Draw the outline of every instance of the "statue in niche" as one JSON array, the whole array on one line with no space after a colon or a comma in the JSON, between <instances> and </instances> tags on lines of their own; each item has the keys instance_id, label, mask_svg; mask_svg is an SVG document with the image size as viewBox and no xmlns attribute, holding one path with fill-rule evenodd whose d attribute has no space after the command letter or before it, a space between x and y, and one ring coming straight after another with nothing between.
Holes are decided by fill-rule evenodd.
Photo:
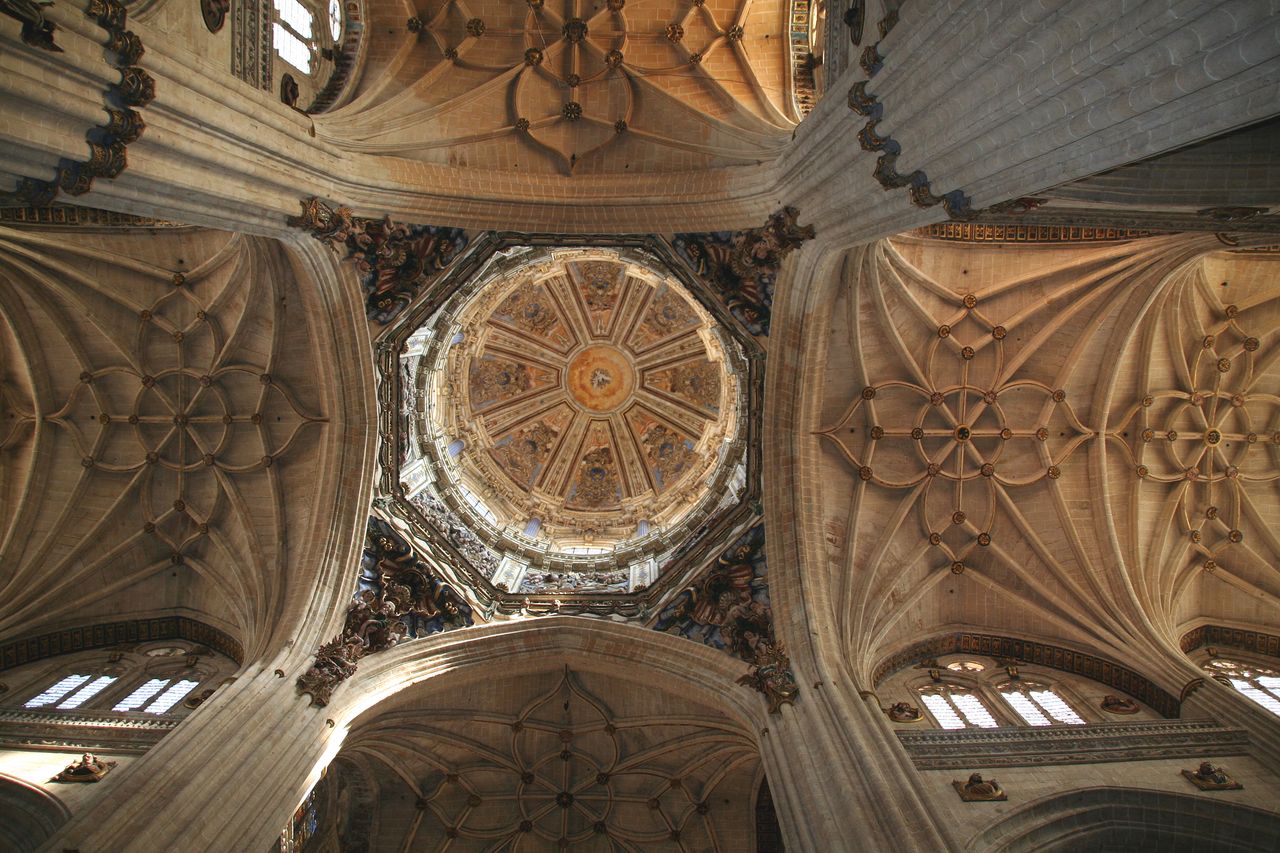
<instances>
[{"instance_id":1,"label":"statue in niche","mask_svg":"<svg viewBox=\"0 0 1280 853\"><path fill-rule=\"evenodd\" d=\"M1007 800L1007 796L996 780L984 780L980 773L975 772L970 775L967 781L963 782L954 779L952 784L963 801L968 802L1001 801Z\"/></svg>"},{"instance_id":2,"label":"statue in niche","mask_svg":"<svg viewBox=\"0 0 1280 853\"><path fill-rule=\"evenodd\" d=\"M906 702L897 702L888 707L885 711L890 720L895 723L912 723L919 722L924 718L919 708Z\"/></svg>"},{"instance_id":3,"label":"statue in niche","mask_svg":"<svg viewBox=\"0 0 1280 853\"><path fill-rule=\"evenodd\" d=\"M104 761L92 753L85 752L79 761L74 761L58 774L53 781L58 782L78 782L91 783L100 781L118 763L113 761Z\"/></svg>"},{"instance_id":4,"label":"statue in niche","mask_svg":"<svg viewBox=\"0 0 1280 853\"><path fill-rule=\"evenodd\" d=\"M1203 761L1196 770L1181 770L1182 775L1200 789L1205 791L1220 790L1238 790L1244 788L1242 784L1232 778L1222 767L1215 765L1208 761Z\"/></svg>"},{"instance_id":5,"label":"statue in niche","mask_svg":"<svg viewBox=\"0 0 1280 853\"><path fill-rule=\"evenodd\" d=\"M1100 706L1103 710L1111 714L1126 715L1139 713L1140 707L1134 700L1124 697L1108 694L1102 700Z\"/></svg>"}]
</instances>

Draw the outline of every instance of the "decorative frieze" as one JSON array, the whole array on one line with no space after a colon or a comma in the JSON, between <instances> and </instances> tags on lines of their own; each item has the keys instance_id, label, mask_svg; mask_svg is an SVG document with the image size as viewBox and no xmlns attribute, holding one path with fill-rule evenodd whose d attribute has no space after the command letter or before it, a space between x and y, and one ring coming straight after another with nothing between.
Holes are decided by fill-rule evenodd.
<instances>
[{"instance_id":1,"label":"decorative frieze","mask_svg":"<svg viewBox=\"0 0 1280 853\"><path fill-rule=\"evenodd\" d=\"M776 278L785 257L815 235L813 226L800 226L797 221L799 213L795 207L785 207L772 215L763 227L735 232L683 233L675 235L673 246L676 252L719 297L731 313L753 335L768 336Z\"/></svg>"},{"instance_id":2,"label":"decorative frieze","mask_svg":"<svg viewBox=\"0 0 1280 853\"><path fill-rule=\"evenodd\" d=\"M79 228L87 227L126 228L177 228L190 227L181 223L88 207L58 204L39 207L0 207L0 224L17 227L58 228L62 227Z\"/></svg>"},{"instance_id":3,"label":"decorative frieze","mask_svg":"<svg viewBox=\"0 0 1280 853\"><path fill-rule=\"evenodd\" d=\"M240 664L244 657L243 648L239 641L219 629L190 618L178 616L168 616L149 619L130 620L71 627L59 631L13 640L0 645L0 672L53 656L97 648L151 641L181 639L205 645L225 655Z\"/></svg>"},{"instance_id":4,"label":"decorative frieze","mask_svg":"<svg viewBox=\"0 0 1280 853\"><path fill-rule=\"evenodd\" d=\"M910 233L919 237L960 242L989 243L1069 243L1119 241L1137 239L1153 236L1159 232L1141 229L1060 225L1020 224L1014 225L967 222L944 222L915 229Z\"/></svg>"},{"instance_id":5,"label":"decorative frieze","mask_svg":"<svg viewBox=\"0 0 1280 853\"><path fill-rule=\"evenodd\" d=\"M301 202L302 215L286 218L289 225L308 231L315 237L340 251L345 249L346 258L354 261L366 294L366 312L369 319L381 325L387 324L413 301L422 287L435 279L451 265L468 243L467 233L462 229L423 225L405 225L393 223L390 218L376 219L355 216L349 207L332 207L314 197Z\"/></svg>"},{"instance_id":6,"label":"decorative frieze","mask_svg":"<svg viewBox=\"0 0 1280 853\"><path fill-rule=\"evenodd\" d=\"M1180 647L1185 654L1205 646L1224 646L1273 657L1280 658L1280 636L1255 631L1238 629L1214 625L1206 625L1193 629L1182 636Z\"/></svg>"},{"instance_id":7,"label":"decorative frieze","mask_svg":"<svg viewBox=\"0 0 1280 853\"><path fill-rule=\"evenodd\" d=\"M140 713L103 713L66 710L51 711L19 709L0 709L0 747L15 748L102 750L118 753L141 754L157 743L178 725L181 717Z\"/></svg>"},{"instance_id":8,"label":"decorative frieze","mask_svg":"<svg viewBox=\"0 0 1280 853\"><path fill-rule=\"evenodd\" d=\"M1141 760L1247 754L1251 748L1247 731L1225 728L1212 721L1140 721L1079 726L1018 727L953 730L927 729L898 730L896 734L917 768L925 770L1105 763Z\"/></svg>"}]
</instances>

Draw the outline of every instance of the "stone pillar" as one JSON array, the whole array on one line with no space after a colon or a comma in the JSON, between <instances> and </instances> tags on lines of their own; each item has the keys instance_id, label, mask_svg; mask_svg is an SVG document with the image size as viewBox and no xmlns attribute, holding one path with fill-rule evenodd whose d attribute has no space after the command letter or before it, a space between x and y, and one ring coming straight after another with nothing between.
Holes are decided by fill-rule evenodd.
<instances>
[{"instance_id":1,"label":"stone pillar","mask_svg":"<svg viewBox=\"0 0 1280 853\"><path fill-rule=\"evenodd\" d=\"M841 680L809 679L797 671L802 693L796 705L783 707L780 714L770 718L759 742L772 793L788 850L817 852L854 850L933 853L953 847L919 793L915 770L884 721L874 699L861 702Z\"/></svg>"},{"instance_id":2,"label":"stone pillar","mask_svg":"<svg viewBox=\"0 0 1280 853\"><path fill-rule=\"evenodd\" d=\"M892 140L900 150L893 167L902 177L921 171L934 197L961 190L974 210L1164 152L1279 113L1280 23L1267 4L1250 0L1117 3L1105 0L1070 3L972 0L904 4L900 21L878 47L883 66L869 80L861 67L851 67L797 133L797 143L782 160L779 184L824 237L844 246L947 217L941 202L913 210L908 186L883 190L871 176L882 151L866 152L853 136L874 120L874 136ZM844 99L859 80L865 84L864 116L854 113Z\"/></svg>"},{"instance_id":3,"label":"stone pillar","mask_svg":"<svg viewBox=\"0 0 1280 853\"><path fill-rule=\"evenodd\" d=\"M295 648L271 660L247 667L234 682L223 687L140 760L98 784L105 790L89 807L74 816L43 849L51 851L66 850L96 851L219 850L267 851L288 818L330 758L331 740L341 731L326 725L327 709L308 707L308 697L296 695L295 676L310 663L310 651Z\"/></svg>"}]
</instances>

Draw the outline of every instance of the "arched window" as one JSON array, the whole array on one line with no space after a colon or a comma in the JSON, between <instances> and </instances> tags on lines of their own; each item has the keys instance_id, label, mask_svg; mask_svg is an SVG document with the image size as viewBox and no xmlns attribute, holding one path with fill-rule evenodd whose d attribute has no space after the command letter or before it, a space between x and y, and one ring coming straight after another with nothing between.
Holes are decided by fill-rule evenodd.
<instances>
[{"instance_id":1,"label":"arched window","mask_svg":"<svg viewBox=\"0 0 1280 853\"><path fill-rule=\"evenodd\" d=\"M1005 700L1029 726L1048 726L1056 723L1074 725L1084 725L1086 721L1077 714L1063 698L1052 688L1046 685L1018 680L1006 682L998 687L998 691Z\"/></svg>"},{"instance_id":2,"label":"arched window","mask_svg":"<svg viewBox=\"0 0 1280 853\"><path fill-rule=\"evenodd\" d=\"M12 701L25 709L53 712L91 709L95 712L140 713L157 715L178 713L198 705L205 697L196 693L203 686L207 695L236 668L234 662L205 647L189 643L177 645L170 641L146 643L123 649L99 649L48 659L5 674L13 680Z\"/></svg>"},{"instance_id":3,"label":"arched window","mask_svg":"<svg viewBox=\"0 0 1280 853\"><path fill-rule=\"evenodd\" d=\"M1217 678L1229 684L1242 694L1274 714L1280 717L1280 671L1240 661L1221 659L1213 659L1204 664L1205 669Z\"/></svg>"},{"instance_id":4,"label":"arched window","mask_svg":"<svg viewBox=\"0 0 1280 853\"><path fill-rule=\"evenodd\" d=\"M994 728L999 725L976 692L966 687L950 684L939 684L919 689L921 700L941 727L947 729L959 729L972 727L987 728Z\"/></svg>"},{"instance_id":5,"label":"arched window","mask_svg":"<svg viewBox=\"0 0 1280 853\"><path fill-rule=\"evenodd\" d=\"M310 74L316 48L316 39L314 33L314 14L298 0L274 0L275 18L273 26L273 42L275 50L283 60L305 74Z\"/></svg>"},{"instance_id":6,"label":"arched window","mask_svg":"<svg viewBox=\"0 0 1280 853\"><path fill-rule=\"evenodd\" d=\"M23 707L28 708L46 707L52 705L60 709L70 709L78 707L117 679L113 676L100 676L95 678L91 675L72 674L62 678L41 693L25 702Z\"/></svg>"}]
</instances>

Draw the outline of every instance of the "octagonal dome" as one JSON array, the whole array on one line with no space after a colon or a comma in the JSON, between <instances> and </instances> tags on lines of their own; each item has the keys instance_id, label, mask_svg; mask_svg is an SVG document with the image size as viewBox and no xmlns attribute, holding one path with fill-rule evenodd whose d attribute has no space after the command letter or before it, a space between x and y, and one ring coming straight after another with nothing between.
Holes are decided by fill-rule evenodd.
<instances>
[{"instance_id":1,"label":"octagonal dome","mask_svg":"<svg viewBox=\"0 0 1280 853\"><path fill-rule=\"evenodd\" d=\"M718 537L716 519L740 504L746 493L749 360L740 342L657 256L631 247L570 248L522 245L493 252L409 325L399 350L402 393L400 485L405 501L460 552L496 595L628 595L646 590L700 538Z\"/></svg>"}]
</instances>

